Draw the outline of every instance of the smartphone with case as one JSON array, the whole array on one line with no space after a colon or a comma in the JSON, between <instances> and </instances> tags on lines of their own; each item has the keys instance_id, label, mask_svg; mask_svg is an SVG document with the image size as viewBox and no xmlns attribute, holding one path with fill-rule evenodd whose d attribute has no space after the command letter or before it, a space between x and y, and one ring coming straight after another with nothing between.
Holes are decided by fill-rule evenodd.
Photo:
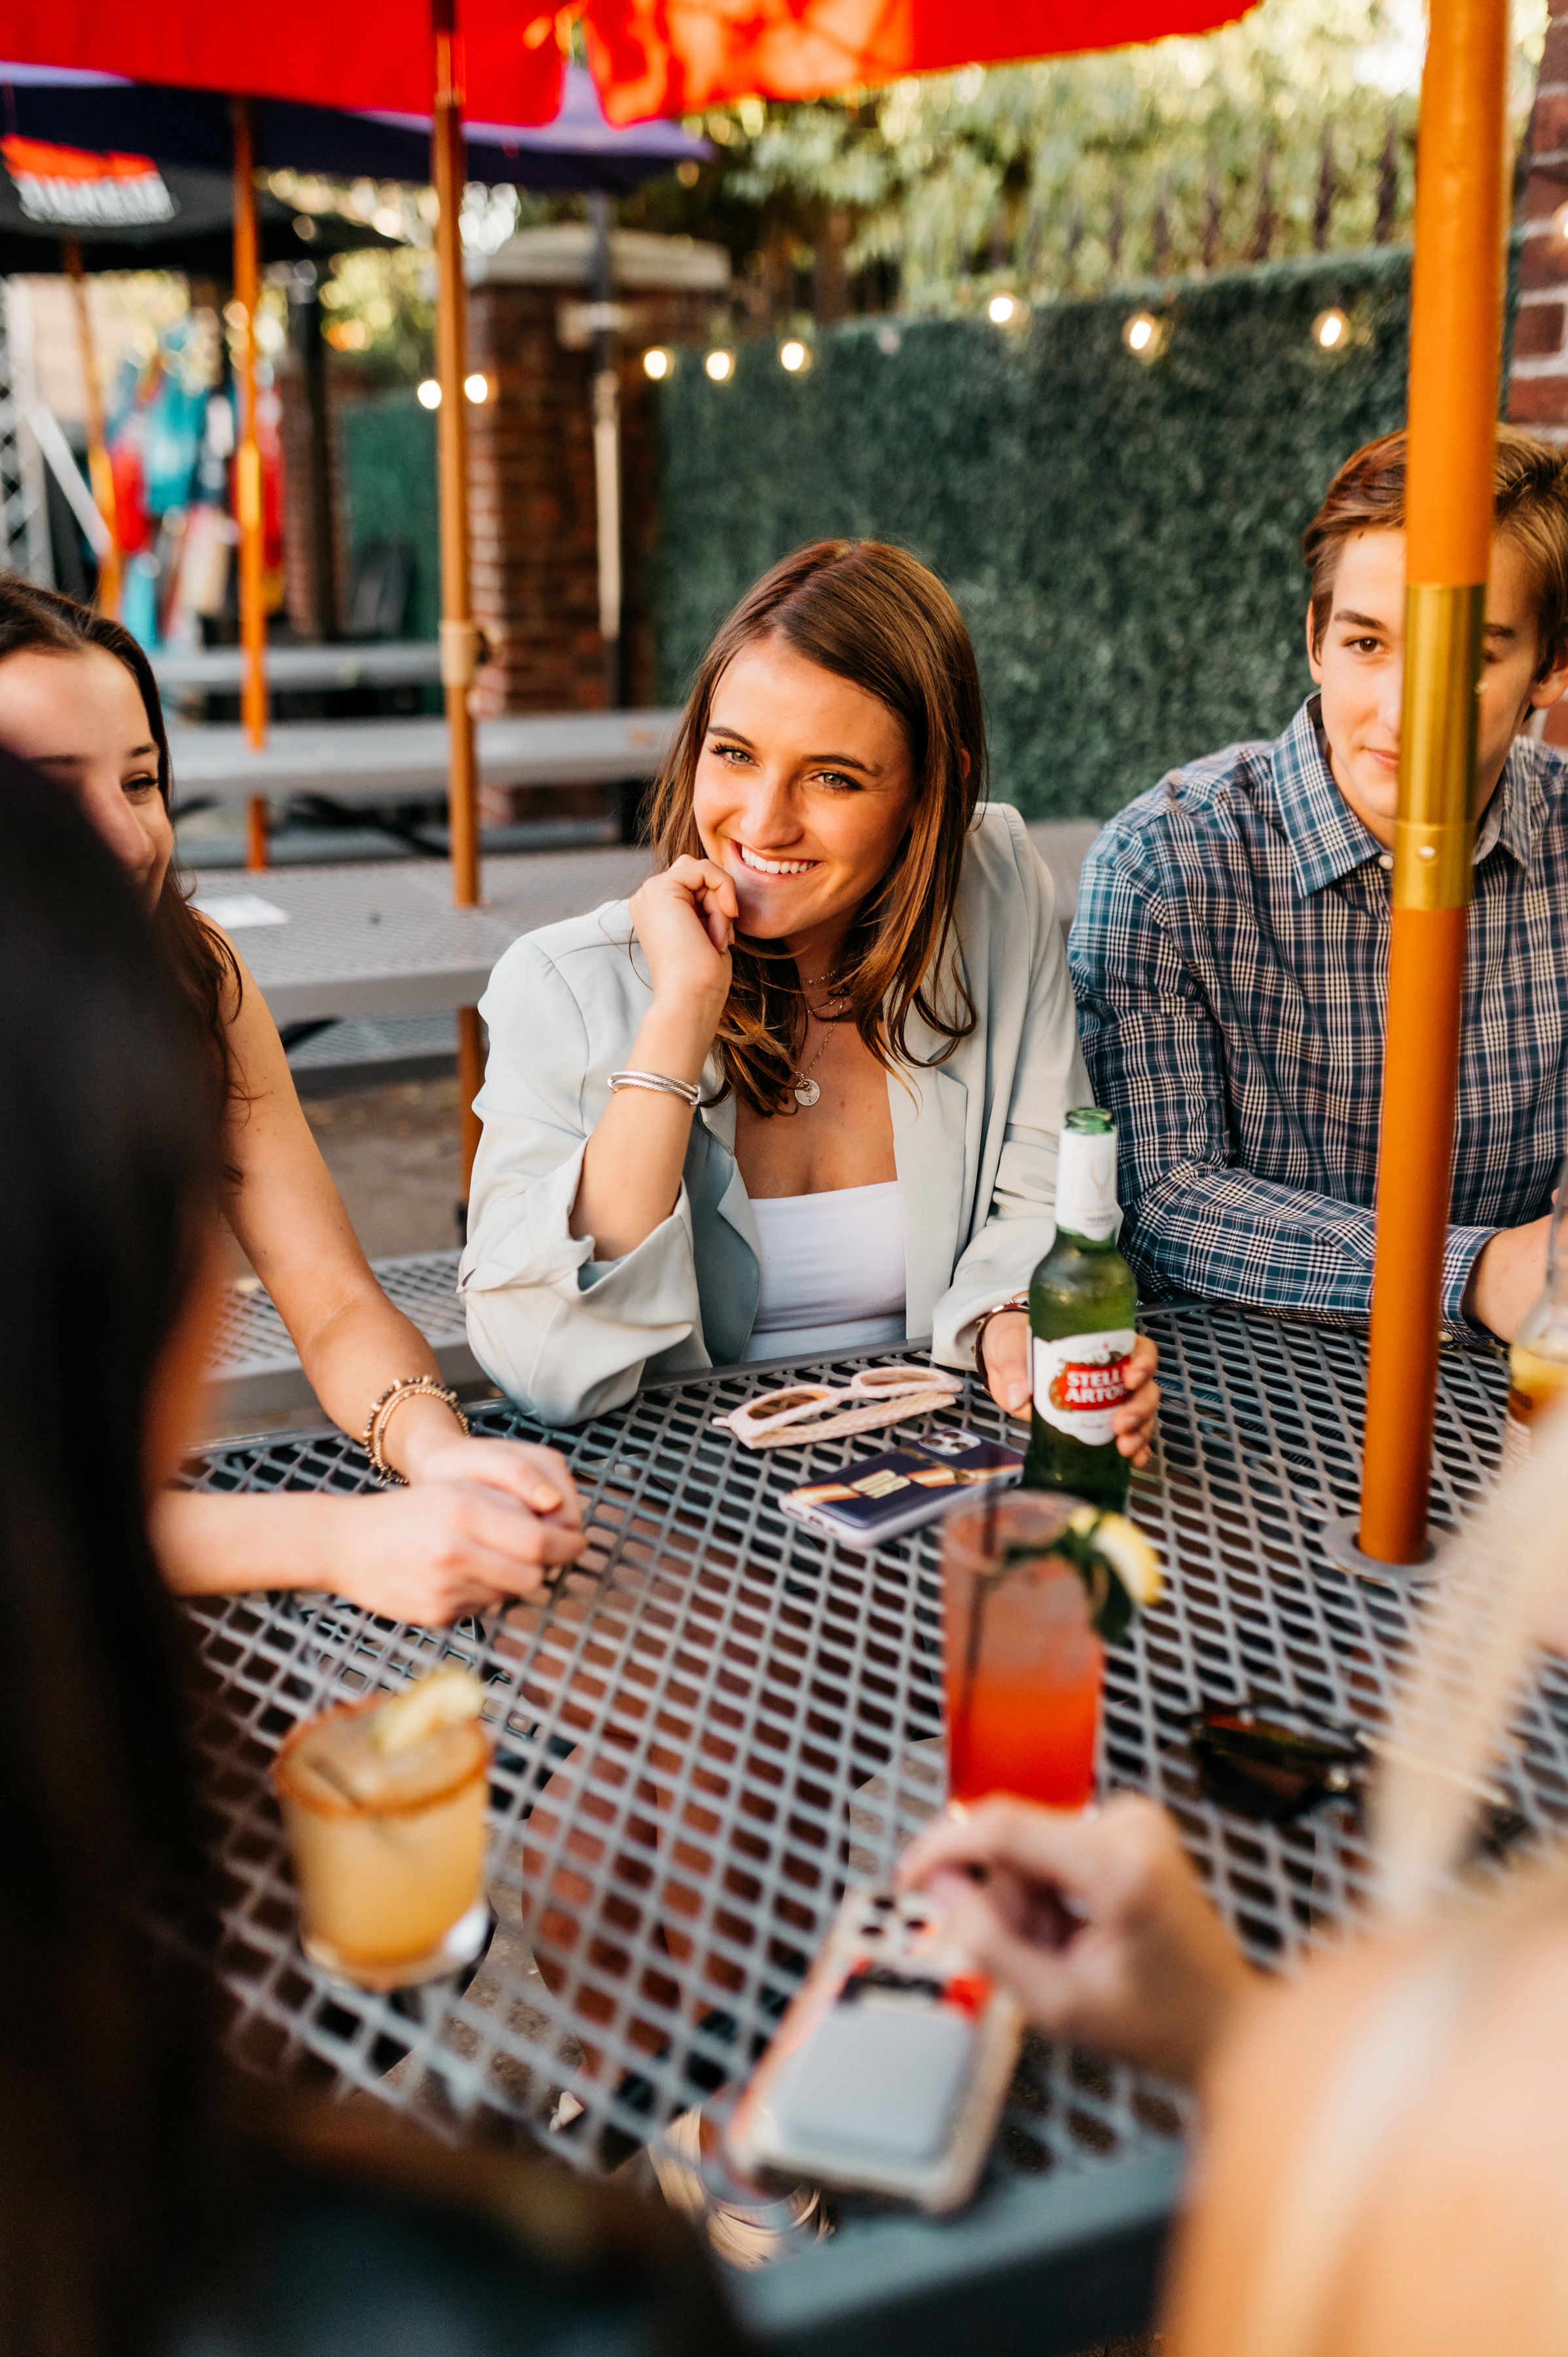
<instances>
[{"instance_id":1,"label":"smartphone with case","mask_svg":"<svg viewBox=\"0 0 1568 2357\"><path fill-rule=\"evenodd\" d=\"M791 2003L728 2123L725 2138L730 2161L746 2175L766 2172L906 2199L932 2214L955 2209L970 2198L983 2169L1015 2062L1024 2024L1020 2007L952 1941L937 1903L922 1895L873 1889L849 1893L818 1959Z\"/></svg>"},{"instance_id":2,"label":"smartphone with case","mask_svg":"<svg viewBox=\"0 0 1568 2357\"><path fill-rule=\"evenodd\" d=\"M919 1443L850 1461L835 1476L793 1489L779 1501L789 1517L841 1542L869 1548L936 1519L981 1488L1012 1486L1020 1479L1024 1459L1020 1451L962 1430L935 1434Z\"/></svg>"}]
</instances>

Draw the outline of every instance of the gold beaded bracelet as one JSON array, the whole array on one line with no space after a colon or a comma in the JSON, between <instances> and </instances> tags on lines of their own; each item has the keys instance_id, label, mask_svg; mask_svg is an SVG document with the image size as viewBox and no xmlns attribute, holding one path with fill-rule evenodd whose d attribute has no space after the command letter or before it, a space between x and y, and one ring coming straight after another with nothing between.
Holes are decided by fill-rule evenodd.
<instances>
[{"instance_id":1,"label":"gold beaded bracelet","mask_svg":"<svg viewBox=\"0 0 1568 2357\"><path fill-rule=\"evenodd\" d=\"M372 1406L360 1441L374 1472L384 1481L406 1486L406 1478L386 1460L383 1451L386 1428L396 1407L408 1398L420 1395L436 1398L449 1406L467 1437L471 1429L454 1390L441 1384L437 1378L428 1375L401 1379L388 1387Z\"/></svg>"}]
</instances>

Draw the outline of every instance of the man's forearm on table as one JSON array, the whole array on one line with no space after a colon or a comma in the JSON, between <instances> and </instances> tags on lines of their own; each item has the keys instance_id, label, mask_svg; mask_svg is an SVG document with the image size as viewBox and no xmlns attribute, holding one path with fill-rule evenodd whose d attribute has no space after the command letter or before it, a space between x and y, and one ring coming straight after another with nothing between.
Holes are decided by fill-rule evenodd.
<instances>
[{"instance_id":1,"label":"man's forearm on table","mask_svg":"<svg viewBox=\"0 0 1568 2357\"><path fill-rule=\"evenodd\" d=\"M1374 1211L1331 1197L1284 1188L1227 1166L1198 1175L1169 1173L1141 1192L1128 1217L1122 1245L1137 1273L1154 1278L1162 1289L1267 1310L1307 1315L1329 1323L1365 1326L1370 1316L1377 1229ZM1440 1304L1443 1324L1456 1334L1475 1330L1464 1305L1472 1269L1493 1231L1456 1225L1447 1232Z\"/></svg>"}]
</instances>

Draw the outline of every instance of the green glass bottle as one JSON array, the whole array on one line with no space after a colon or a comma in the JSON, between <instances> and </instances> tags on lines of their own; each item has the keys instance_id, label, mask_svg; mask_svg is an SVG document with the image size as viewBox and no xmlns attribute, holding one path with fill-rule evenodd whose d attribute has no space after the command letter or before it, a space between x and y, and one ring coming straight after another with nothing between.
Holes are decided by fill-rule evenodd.
<instances>
[{"instance_id":1,"label":"green glass bottle","mask_svg":"<svg viewBox=\"0 0 1568 2357\"><path fill-rule=\"evenodd\" d=\"M1112 1435L1111 1414L1124 1397L1124 1361L1134 1345L1137 1295L1133 1274L1117 1248L1116 1137L1112 1116L1091 1106L1069 1111L1060 1142L1057 1192L1058 1231L1055 1243L1033 1273L1029 1292L1034 1393L1031 1437L1022 1479L1026 1488L1072 1492L1102 1508L1123 1509L1132 1471Z\"/></svg>"}]
</instances>

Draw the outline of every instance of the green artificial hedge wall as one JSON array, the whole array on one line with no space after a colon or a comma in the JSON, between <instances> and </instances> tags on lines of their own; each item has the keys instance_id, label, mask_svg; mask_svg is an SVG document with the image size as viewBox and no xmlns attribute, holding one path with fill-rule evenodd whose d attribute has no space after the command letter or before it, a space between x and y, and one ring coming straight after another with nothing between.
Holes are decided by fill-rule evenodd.
<instances>
[{"instance_id":1,"label":"green artificial hedge wall","mask_svg":"<svg viewBox=\"0 0 1568 2357\"><path fill-rule=\"evenodd\" d=\"M436 640L440 615L439 535L435 417L410 393L396 393L345 404L338 413L342 488L347 543L351 562L369 544L401 541L412 551L411 587L404 634L414 640Z\"/></svg>"},{"instance_id":2,"label":"green artificial hedge wall","mask_svg":"<svg viewBox=\"0 0 1568 2357\"><path fill-rule=\"evenodd\" d=\"M954 593L972 631L988 702L993 793L1037 818L1109 814L1174 765L1240 737L1277 734L1307 690L1300 536L1336 467L1355 447L1403 420L1411 257L1387 248L1121 290L1115 297L1048 305L1021 331L963 320L900 321L895 351L885 321L855 322L820 337L809 373L786 375L770 343L742 347L731 382L714 385L690 353L659 392L661 538L653 586L662 694L678 702L710 633L736 599L774 559L814 537L868 534L903 544L937 569ZM1152 363L1133 359L1122 339L1129 316L1145 307L1162 320L1166 340ZM1312 337L1314 318L1333 306L1351 322L1344 349L1325 352Z\"/></svg>"}]
</instances>

